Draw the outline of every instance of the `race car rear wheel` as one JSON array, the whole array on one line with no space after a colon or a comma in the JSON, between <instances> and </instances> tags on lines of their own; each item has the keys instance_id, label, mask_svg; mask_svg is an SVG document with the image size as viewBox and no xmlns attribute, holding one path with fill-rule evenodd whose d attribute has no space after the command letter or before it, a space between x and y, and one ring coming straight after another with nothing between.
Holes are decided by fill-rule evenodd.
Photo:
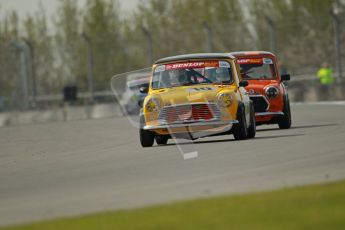
<instances>
[{"instance_id":1,"label":"race car rear wheel","mask_svg":"<svg viewBox=\"0 0 345 230\"><path fill-rule=\"evenodd\" d=\"M250 125L247 132L248 132L247 137L250 138L254 138L256 134L256 128L255 113L253 104L251 101L250 106L251 104L250 109L251 109L250 114Z\"/></svg>"},{"instance_id":2,"label":"race car rear wheel","mask_svg":"<svg viewBox=\"0 0 345 230\"><path fill-rule=\"evenodd\" d=\"M290 105L289 101L288 96L285 96L284 99L284 107L283 111L284 115L283 116L279 118L278 123L279 128L282 129L289 129L291 126L291 116Z\"/></svg>"},{"instance_id":3,"label":"race car rear wheel","mask_svg":"<svg viewBox=\"0 0 345 230\"><path fill-rule=\"evenodd\" d=\"M169 137L165 135L159 135L155 136L156 143L159 145L166 145L168 141Z\"/></svg>"},{"instance_id":4,"label":"race car rear wheel","mask_svg":"<svg viewBox=\"0 0 345 230\"><path fill-rule=\"evenodd\" d=\"M238 109L237 116L238 122L240 123L234 124L233 131L233 135L236 141L237 140L242 140L246 139L248 135L247 130L247 126L245 114L245 110L243 105L240 105Z\"/></svg>"},{"instance_id":5,"label":"race car rear wheel","mask_svg":"<svg viewBox=\"0 0 345 230\"><path fill-rule=\"evenodd\" d=\"M142 147L152 147L154 143L154 134L151 132L147 130L141 129L140 128L140 133L139 131L140 137L140 142Z\"/></svg>"}]
</instances>

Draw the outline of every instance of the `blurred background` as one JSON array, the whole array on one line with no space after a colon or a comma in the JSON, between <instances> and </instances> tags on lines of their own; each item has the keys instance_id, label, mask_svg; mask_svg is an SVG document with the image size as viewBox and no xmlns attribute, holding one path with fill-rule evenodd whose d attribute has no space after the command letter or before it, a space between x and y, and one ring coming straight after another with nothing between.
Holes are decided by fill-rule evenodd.
<instances>
[{"instance_id":1,"label":"blurred background","mask_svg":"<svg viewBox=\"0 0 345 230\"><path fill-rule=\"evenodd\" d=\"M110 88L110 80L113 75L148 67L157 59L167 56L189 53L210 52L227 52L243 50L266 50L275 53L279 58L281 72L290 73L292 79L288 84L291 101L312 101L345 100L344 50L342 53L345 37L345 0L173 0L133 0L129 1L109 0L49 0L45 1L27 0L0 0L0 126L20 123L61 119L69 119L66 114L71 107L79 107L86 111L86 117L93 117L92 112L95 105L114 104L114 97ZM334 80L326 86L321 83L317 73L323 67L330 69ZM39 119L36 111L53 111ZM26 118L18 118L20 112L28 114Z\"/></svg>"}]
</instances>

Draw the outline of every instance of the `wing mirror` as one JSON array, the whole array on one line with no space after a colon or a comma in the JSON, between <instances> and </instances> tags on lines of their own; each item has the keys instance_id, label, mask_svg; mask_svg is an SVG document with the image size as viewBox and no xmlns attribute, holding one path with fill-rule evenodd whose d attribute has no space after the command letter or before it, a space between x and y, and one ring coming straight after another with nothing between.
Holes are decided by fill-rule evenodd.
<instances>
[{"instance_id":1,"label":"wing mirror","mask_svg":"<svg viewBox=\"0 0 345 230\"><path fill-rule=\"evenodd\" d=\"M241 87L245 87L249 85L248 81L244 80L240 82L239 85Z\"/></svg>"},{"instance_id":2,"label":"wing mirror","mask_svg":"<svg viewBox=\"0 0 345 230\"><path fill-rule=\"evenodd\" d=\"M290 79L290 74L284 74L282 75L281 76L281 80L284 81L289 81Z\"/></svg>"}]
</instances>

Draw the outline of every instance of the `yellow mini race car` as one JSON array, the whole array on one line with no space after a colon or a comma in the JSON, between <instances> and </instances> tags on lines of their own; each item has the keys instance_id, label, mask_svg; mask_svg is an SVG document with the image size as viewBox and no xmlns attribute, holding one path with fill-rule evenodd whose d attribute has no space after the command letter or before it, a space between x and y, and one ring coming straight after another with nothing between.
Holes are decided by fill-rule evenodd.
<instances>
[{"instance_id":1,"label":"yellow mini race car","mask_svg":"<svg viewBox=\"0 0 345 230\"><path fill-rule=\"evenodd\" d=\"M140 142L143 147L152 147L155 139L157 144L162 145L166 144L170 138L183 138L193 140L197 139L201 137L232 134L236 140L241 140L255 137L256 131L254 108L244 87L248 86L248 82L242 80L235 57L229 54L217 53L208 54L194 54L182 55L164 58L155 62L152 69L152 74L149 86L140 88L141 93L147 93L148 95L143 102L140 114Z\"/></svg>"}]
</instances>

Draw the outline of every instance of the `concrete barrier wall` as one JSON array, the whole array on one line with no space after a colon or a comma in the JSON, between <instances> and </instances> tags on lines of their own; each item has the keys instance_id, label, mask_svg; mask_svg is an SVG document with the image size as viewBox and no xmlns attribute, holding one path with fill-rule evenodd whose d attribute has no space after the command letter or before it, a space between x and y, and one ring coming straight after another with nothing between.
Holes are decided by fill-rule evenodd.
<instances>
[{"instance_id":1,"label":"concrete barrier wall","mask_svg":"<svg viewBox=\"0 0 345 230\"><path fill-rule=\"evenodd\" d=\"M66 121L86 119L92 119L112 117L121 116L121 112L119 107L114 103L110 103L106 104L98 104L91 106L67 106L43 110L27 111L18 111L6 112L0 113L0 126L19 125L31 124L40 123L62 121Z\"/></svg>"}]
</instances>

